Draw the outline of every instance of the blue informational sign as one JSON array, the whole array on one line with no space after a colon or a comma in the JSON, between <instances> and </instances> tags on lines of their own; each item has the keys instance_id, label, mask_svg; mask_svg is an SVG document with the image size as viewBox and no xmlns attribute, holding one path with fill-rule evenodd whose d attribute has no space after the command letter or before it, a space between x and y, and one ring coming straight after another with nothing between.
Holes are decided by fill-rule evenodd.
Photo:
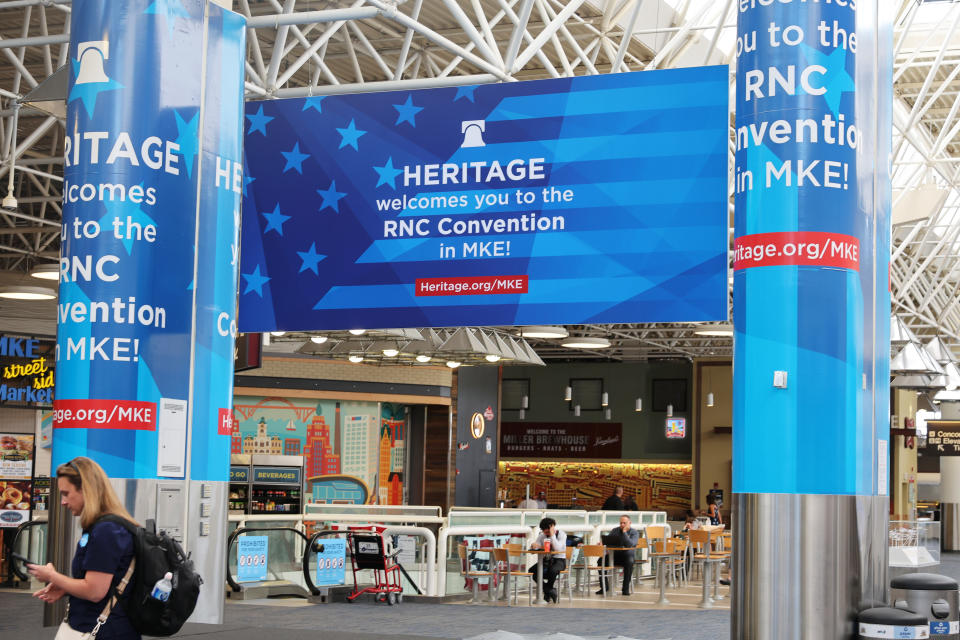
<instances>
[{"instance_id":1,"label":"blue informational sign","mask_svg":"<svg viewBox=\"0 0 960 640\"><path fill-rule=\"evenodd\" d=\"M319 540L325 549L316 555L317 560L315 586L326 586L343 584L345 580L346 541L342 539L329 538Z\"/></svg>"},{"instance_id":2,"label":"blue informational sign","mask_svg":"<svg viewBox=\"0 0 960 640\"><path fill-rule=\"evenodd\" d=\"M242 236L240 312L241 331L482 325L720 320L727 318L727 225L728 67L722 66L434 89L253 102L247 104L245 197Z\"/></svg>"},{"instance_id":3,"label":"blue informational sign","mask_svg":"<svg viewBox=\"0 0 960 640\"><path fill-rule=\"evenodd\" d=\"M738 9L736 112L734 307L735 336L733 434L733 491L743 493L871 495L885 492L886 446L889 430L889 291L890 179L889 172L892 58L884 59L890 45L873 25L857 34L857 15L869 22L870 9L851 2L739 2Z\"/></svg>"},{"instance_id":4,"label":"blue informational sign","mask_svg":"<svg viewBox=\"0 0 960 640\"><path fill-rule=\"evenodd\" d=\"M241 147L245 22L241 17L202 0L183 0L179 2L76 0L72 6L63 193L64 197L57 345L53 465L83 454L96 459L112 478L184 477L187 457L184 424L191 429L191 479L228 480L230 430L218 418L231 404L240 193L243 185Z\"/></svg>"},{"instance_id":5,"label":"blue informational sign","mask_svg":"<svg viewBox=\"0 0 960 640\"><path fill-rule=\"evenodd\" d=\"M301 485L302 469L290 467L253 467L253 483L258 484L266 484Z\"/></svg>"},{"instance_id":6,"label":"blue informational sign","mask_svg":"<svg viewBox=\"0 0 960 640\"><path fill-rule=\"evenodd\" d=\"M237 582L265 581L267 577L267 566L269 558L269 540L267 536L243 536L237 538Z\"/></svg>"}]
</instances>

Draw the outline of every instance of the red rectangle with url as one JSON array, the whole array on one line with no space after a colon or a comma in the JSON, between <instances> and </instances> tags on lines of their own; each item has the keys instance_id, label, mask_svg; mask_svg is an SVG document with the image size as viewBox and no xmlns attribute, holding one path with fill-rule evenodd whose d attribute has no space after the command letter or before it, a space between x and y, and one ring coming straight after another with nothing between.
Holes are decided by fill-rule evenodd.
<instances>
[{"instance_id":1,"label":"red rectangle with url","mask_svg":"<svg viewBox=\"0 0 960 640\"><path fill-rule=\"evenodd\" d=\"M86 428L154 431L156 427L156 403L152 402L118 400L76 399L74 400L55 400L53 428L57 429L68 428Z\"/></svg>"},{"instance_id":2,"label":"red rectangle with url","mask_svg":"<svg viewBox=\"0 0 960 640\"><path fill-rule=\"evenodd\" d=\"M785 265L833 267L859 271L859 239L850 235L824 232L780 232L746 235L735 239L734 254L734 270L756 267Z\"/></svg>"},{"instance_id":3,"label":"red rectangle with url","mask_svg":"<svg viewBox=\"0 0 960 640\"><path fill-rule=\"evenodd\" d=\"M415 296L421 296L476 295L497 294L507 294L528 293L528 275L512 275L510 276L451 277L447 278L427 278L415 280Z\"/></svg>"}]
</instances>

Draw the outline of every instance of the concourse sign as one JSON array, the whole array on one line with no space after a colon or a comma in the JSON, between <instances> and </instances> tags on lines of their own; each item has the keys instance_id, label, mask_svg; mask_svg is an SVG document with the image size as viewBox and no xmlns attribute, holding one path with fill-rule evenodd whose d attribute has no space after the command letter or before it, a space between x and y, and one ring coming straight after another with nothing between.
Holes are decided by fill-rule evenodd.
<instances>
[{"instance_id":1,"label":"concourse sign","mask_svg":"<svg viewBox=\"0 0 960 640\"><path fill-rule=\"evenodd\" d=\"M960 421L927 421L927 445L919 451L924 456L937 457L960 456Z\"/></svg>"}]
</instances>

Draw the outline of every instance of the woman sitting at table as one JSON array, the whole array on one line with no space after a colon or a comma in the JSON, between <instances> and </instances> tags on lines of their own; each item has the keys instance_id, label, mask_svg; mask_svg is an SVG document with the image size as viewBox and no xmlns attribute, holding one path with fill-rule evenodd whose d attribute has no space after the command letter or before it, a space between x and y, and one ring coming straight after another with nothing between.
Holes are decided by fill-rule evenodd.
<instances>
[{"instance_id":1,"label":"woman sitting at table","mask_svg":"<svg viewBox=\"0 0 960 640\"><path fill-rule=\"evenodd\" d=\"M549 551L549 555L543 559L543 573L542 577L544 598L548 601L558 602L558 595L554 588L555 581L560 572L566 568L566 534L557 528L556 521L550 517L541 519L539 526L541 532L530 549L538 550L543 549ZM535 575L537 570L537 565L535 564L528 570ZM549 542L549 549L545 546Z\"/></svg>"}]
</instances>

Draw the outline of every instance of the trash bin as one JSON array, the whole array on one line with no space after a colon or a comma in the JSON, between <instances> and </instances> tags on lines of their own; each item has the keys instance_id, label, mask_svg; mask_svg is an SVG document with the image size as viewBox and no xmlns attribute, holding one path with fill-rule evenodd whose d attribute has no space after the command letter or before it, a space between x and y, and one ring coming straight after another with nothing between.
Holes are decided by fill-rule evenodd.
<instances>
[{"instance_id":1,"label":"trash bin","mask_svg":"<svg viewBox=\"0 0 960 640\"><path fill-rule=\"evenodd\" d=\"M863 640L880 638L919 639L925 639L930 637L926 616L906 610L886 607L877 607L862 611L858 616L858 640Z\"/></svg>"},{"instance_id":2,"label":"trash bin","mask_svg":"<svg viewBox=\"0 0 960 640\"><path fill-rule=\"evenodd\" d=\"M891 597L895 607L907 609L927 617L929 622L930 637L939 640L960 640L960 593L957 581L943 575L924 573L913 573L899 576L891 580Z\"/></svg>"}]
</instances>

